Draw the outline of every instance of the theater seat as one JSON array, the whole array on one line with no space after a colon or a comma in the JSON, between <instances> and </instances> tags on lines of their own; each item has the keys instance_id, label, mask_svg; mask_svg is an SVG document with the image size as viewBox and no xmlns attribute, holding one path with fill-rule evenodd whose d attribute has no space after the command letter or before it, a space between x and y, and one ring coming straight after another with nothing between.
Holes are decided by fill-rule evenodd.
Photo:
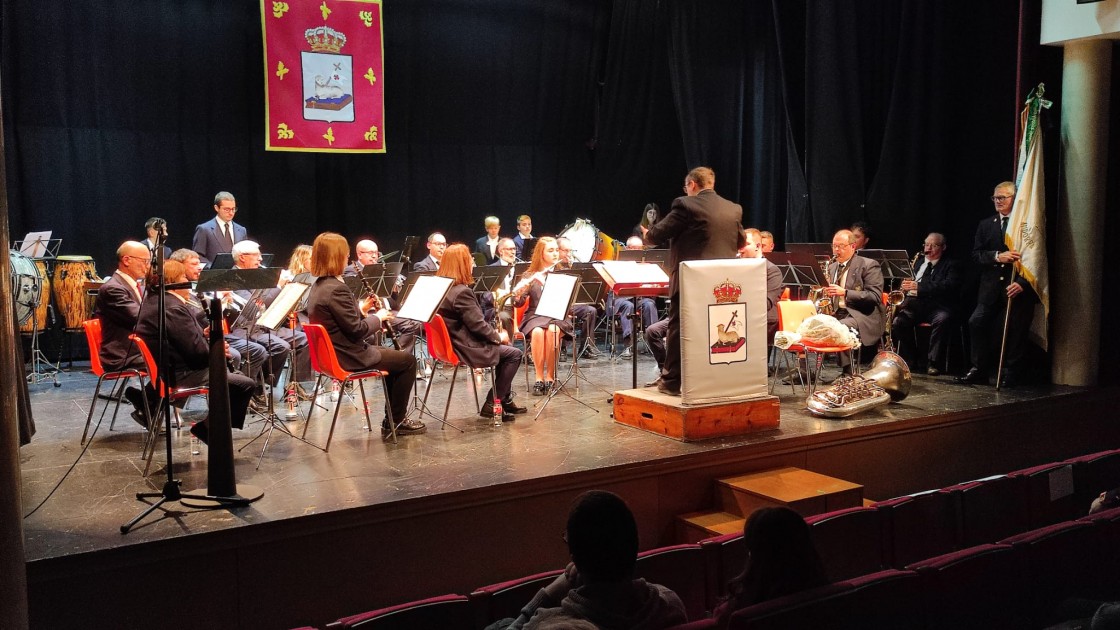
<instances>
[{"instance_id":1,"label":"theater seat","mask_svg":"<svg viewBox=\"0 0 1120 630\"><path fill-rule=\"evenodd\" d=\"M902 568L916 561L941 555L959 549L959 518L957 501L950 492L936 491L901 497L876 503L872 506L880 512L885 564L895 568Z\"/></svg>"},{"instance_id":2,"label":"theater seat","mask_svg":"<svg viewBox=\"0 0 1120 630\"><path fill-rule=\"evenodd\" d=\"M1118 569L1114 566L1102 567L1096 561L1102 530L1087 522L1073 521L1050 525L1004 539L1000 544L1010 545L1025 563L1025 569L1030 578L1021 603L1033 620L1034 627L1046 627L1065 620L1052 616L1061 601L1069 597L1086 597L1100 582L1099 568L1114 572Z\"/></svg>"},{"instance_id":3,"label":"theater seat","mask_svg":"<svg viewBox=\"0 0 1120 630\"><path fill-rule=\"evenodd\" d=\"M1025 488L1027 507L1028 528L1034 529L1076 518L1087 513L1088 505L1081 509L1076 498L1072 464L1058 462L1028 468L1008 473L1009 478L1022 478Z\"/></svg>"},{"instance_id":4,"label":"theater seat","mask_svg":"<svg viewBox=\"0 0 1120 630\"><path fill-rule=\"evenodd\" d=\"M1027 506L1025 480L1021 477L1013 478L1001 475L997 477L964 483L944 488L957 500L961 523L960 538L961 548L998 541L1008 536L1028 530Z\"/></svg>"},{"instance_id":5,"label":"theater seat","mask_svg":"<svg viewBox=\"0 0 1120 630\"><path fill-rule=\"evenodd\" d=\"M472 626L468 598L460 595L444 595L345 617L326 625L327 630L339 630L355 628L361 628L365 630L410 630L418 628L438 628L446 630L471 630Z\"/></svg>"},{"instance_id":6,"label":"theater seat","mask_svg":"<svg viewBox=\"0 0 1120 630\"><path fill-rule=\"evenodd\" d=\"M841 583L833 583L824 586L770 600L744 608L731 615L728 627L732 630L784 630L794 628L834 628L839 620L848 619L851 613L849 600L844 598L843 594L851 590L851 586Z\"/></svg>"},{"instance_id":7,"label":"theater seat","mask_svg":"<svg viewBox=\"0 0 1120 630\"><path fill-rule=\"evenodd\" d=\"M1073 472L1076 501L1083 511L1079 516L1086 514L1092 501L1101 493L1120 486L1120 449L1114 449L1085 455L1068 459L1065 463L1073 465Z\"/></svg>"},{"instance_id":8,"label":"theater seat","mask_svg":"<svg viewBox=\"0 0 1120 630\"><path fill-rule=\"evenodd\" d=\"M705 558L699 544L682 544L655 549L637 554L634 576L664 586L674 591L684 603L688 619L698 619L704 617L709 611L705 578Z\"/></svg>"},{"instance_id":9,"label":"theater seat","mask_svg":"<svg viewBox=\"0 0 1120 630\"><path fill-rule=\"evenodd\" d=\"M1008 628L1030 628L1030 618L1021 605L1027 591L1026 583L1030 576L1026 576L1020 559L1009 545L983 544L915 563L906 568L919 573L922 596L922 609L915 613L915 619L924 619L927 628L977 629Z\"/></svg>"},{"instance_id":10,"label":"theater seat","mask_svg":"<svg viewBox=\"0 0 1120 630\"><path fill-rule=\"evenodd\" d=\"M810 534L830 580L839 581L879 571L884 568L882 549L880 514L876 509L869 507L854 507L805 518L810 530Z\"/></svg>"},{"instance_id":11,"label":"theater seat","mask_svg":"<svg viewBox=\"0 0 1120 630\"><path fill-rule=\"evenodd\" d=\"M469 598L475 627L482 628L498 620L506 618L516 618L524 605L532 599L540 589L552 583L564 570L553 570L478 588L471 592Z\"/></svg>"},{"instance_id":12,"label":"theater seat","mask_svg":"<svg viewBox=\"0 0 1120 630\"><path fill-rule=\"evenodd\" d=\"M708 609L713 611L718 602L727 596L727 587L732 578L740 574L744 569L747 555L742 533L733 533L706 539L699 542L704 555L708 601Z\"/></svg>"}]
</instances>

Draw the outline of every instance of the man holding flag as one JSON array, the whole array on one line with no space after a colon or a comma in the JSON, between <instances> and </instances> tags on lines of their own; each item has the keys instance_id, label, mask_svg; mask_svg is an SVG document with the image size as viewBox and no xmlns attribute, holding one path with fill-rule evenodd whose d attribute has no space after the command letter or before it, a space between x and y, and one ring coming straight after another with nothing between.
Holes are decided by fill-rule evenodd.
<instances>
[{"instance_id":1,"label":"man holding flag","mask_svg":"<svg viewBox=\"0 0 1120 630\"><path fill-rule=\"evenodd\" d=\"M997 215L979 222L971 259L981 267L977 306L969 320L972 345L971 356L972 367L967 374L956 379L959 383L987 383L988 373L998 349L1000 362L999 387L1013 386L1022 377L1027 333L1031 331L1040 345L1046 349L1046 320L1048 315L1049 299L1045 235L1045 197L1041 130L1038 124L1039 110L1050 105L1042 97L1043 88L1041 84L1028 101L1023 118L1023 138L1019 153L1018 183L1004 182L996 185L992 198ZM1036 305L1042 305L1041 325L1032 329Z\"/></svg>"}]
</instances>

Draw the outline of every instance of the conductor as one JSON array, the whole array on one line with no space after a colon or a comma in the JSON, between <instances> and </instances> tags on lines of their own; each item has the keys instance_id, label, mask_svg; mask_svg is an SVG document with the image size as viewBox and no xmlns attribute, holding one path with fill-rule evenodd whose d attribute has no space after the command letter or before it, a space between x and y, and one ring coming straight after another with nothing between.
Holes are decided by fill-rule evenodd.
<instances>
[{"instance_id":1,"label":"conductor","mask_svg":"<svg viewBox=\"0 0 1120 630\"><path fill-rule=\"evenodd\" d=\"M670 300L665 362L660 376L655 382L659 392L671 395L680 395L681 382L680 311L680 289L678 279L678 266L681 261L726 258L735 258L742 238L742 207L719 196L714 190L715 175L710 167L696 167L687 174L683 188L685 195L674 200L669 213L650 228L641 227L646 245L657 246L670 241Z\"/></svg>"}]
</instances>

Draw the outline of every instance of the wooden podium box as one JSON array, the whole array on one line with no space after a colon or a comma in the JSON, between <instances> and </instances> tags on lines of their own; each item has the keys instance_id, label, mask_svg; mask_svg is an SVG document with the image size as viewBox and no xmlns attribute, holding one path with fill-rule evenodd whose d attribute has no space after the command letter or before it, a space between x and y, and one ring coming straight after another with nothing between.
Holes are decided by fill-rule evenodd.
<instances>
[{"instance_id":1,"label":"wooden podium box","mask_svg":"<svg viewBox=\"0 0 1120 630\"><path fill-rule=\"evenodd\" d=\"M616 422L682 441L694 441L712 438L735 436L763 429L773 429L779 426L780 410L779 399L775 396L767 396L744 401L693 406L683 406L679 396L671 396L658 392L654 387L616 391L613 400L614 410L613 415Z\"/></svg>"}]
</instances>

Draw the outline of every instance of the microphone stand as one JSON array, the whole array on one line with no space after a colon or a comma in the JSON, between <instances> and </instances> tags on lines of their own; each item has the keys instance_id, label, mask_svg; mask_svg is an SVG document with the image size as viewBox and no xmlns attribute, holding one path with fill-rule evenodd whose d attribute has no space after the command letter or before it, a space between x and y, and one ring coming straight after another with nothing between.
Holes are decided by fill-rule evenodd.
<instances>
[{"instance_id":1,"label":"microphone stand","mask_svg":"<svg viewBox=\"0 0 1120 630\"><path fill-rule=\"evenodd\" d=\"M263 496L263 490L252 486L238 486L233 481L232 448L228 391L226 383L224 361L224 340L221 334L221 326L211 323L211 351L209 392L211 423L224 425L224 450L220 438L223 434L220 428L211 437L212 472L220 456L219 451L228 451L227 465L229 477L228 492L226 496L182 493L180 480L175 479L171 438L170 385L166 388L159 404L164 422L167 478L160 492L135 494L140 502L152 498L158 499L126 524L120 526L120 533L127 534L137 524L168 501L178 501L187 506L207 509L245 506ZM169 383L171 373L165 327L166 312L165 277L163 273L164 241L162 222L155 226L157 230L157 241L155 285L157 304L157 364L164 383ZM216 343L220 343L222 357L216 370L214 360ZM220 301L215 300L216 306L212 306L211 317L221 317ZM215 474L209 474L210 488L215 485ZM151 385L159 392L160 384L152 381ZM191 504L188 500L194 500L198 503Z\"/></svg>"}]
</instances>

